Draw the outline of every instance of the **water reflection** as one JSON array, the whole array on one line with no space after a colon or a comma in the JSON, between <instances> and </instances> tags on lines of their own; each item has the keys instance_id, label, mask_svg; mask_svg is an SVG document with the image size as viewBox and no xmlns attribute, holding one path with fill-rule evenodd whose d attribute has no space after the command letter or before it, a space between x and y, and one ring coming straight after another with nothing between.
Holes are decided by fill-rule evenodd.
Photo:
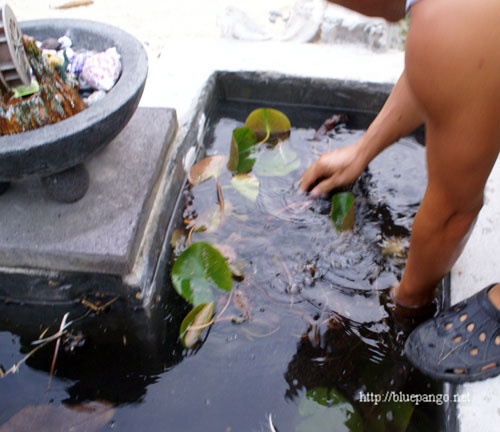
<instances>
[{"instance_id":1,"label":"water reflection","mask_svg":"<svg viewBox=\"0 0 500 432\"><path fill-rule=\"evenodd\" d=\"M12 346L13 350L19 350L18 355L8 351L0 359L0 363L6 370L34 348L32 342L37 340L41 334L51 335L58 331L61 318L67 312L71 312L67 321L75 321L69 327L66 335L61 338L62 343L57 358L55 377L66 382L65 390L68 394L64 402L71 403L96 400L105 400L117 405L121 404L141 402L147 391L148 386L157 382L158 376L180 362L183 357L182 347L177 343L178 323L185 305L177 304L176 313L158 316L159 310L154 318L147 317L143 312L132 313L119 301L112 304L109 309L98 314L81 305L45 306L20 305L0 303L0 330L18 336L18 347ZM39 379L39 384L43 389L43 382L47 387L49 374L54 353L54 343L33 354L20 369L20 375L26 367L45 372ZM43 391L37 394L43 396Z\"/></svg>"},{"instance_id":2,"label":"water reflection","mask_svg":"<svg viewBox=\"0 0 500 432\"><path fill-rule=\"evenodd\" d=\"M87 401L107 401L119 408L114 417L114 428L121 431L136 431L139 423L153 431L171 428L178 430L265 430L265 415L271 413L278 429L295 430L304 420L297 410L312 394L315 402L321 394L335 395L350 405L369 430L405 430L390 427L392 423L387 420L388 412L401 407L363 402L362 397L367 394L385 394L391 391L408 394L436 392L440 389L414 372L400 355L404 334L386 311L387 292L361 291L336 296L337 311L322 299L315 302L307 298L294 304L272 303L253 312L253 321L241 324L222 322L215 325L202 345L195 351L184 351L178 342L177 335L185 306L174 296L157 308L162 318L154 322L141 320L138 316L132 323L119 313L117 305L104 315L88 317L74 327L74 333L83 332L86 341L80 346L62 348L58 358L54 386L46 398L47 381L53 354L53 345L31 358L15 377L15 381L2 380L3 422L20 410L31 398L33 405L47 404L52 397L54 403L79 403ZM0 361L4 366L25 354L42 327L19 315L19 306L2 305L0 330L19 335L19 342L2 348ZM428 431L437 430L436 421L439 406L426 406L411 412L412 418L425 425ZM340 312L348 302L361 312L356 316L365 318L360 321L348 318ZM8 402L9 395L21 394L17 404ZM28 370L42 371L44 374L30 375ZM377 419L386 419L381 423L369 423ZM56 330L58 324L54 319L52 330ZM197 413L194 417L186 414L190 411ZM235 307L231 313L236 315L239 311Z\"/></svg>"},{"instance_id":3,"label":"water reflection","mask_svg":"<svg viewBox=\"0 0 500 432\"><path fill-rule=\"evenodd\" d=\"M268 417L270 412L278 430L300 430L305 421L304 412L322 414L321 407L343 407L344 412L356 412L353 422L361 421L366 430L406 430L399 424L412 418L410 430L436 430L436 407L385 406L362 402L362 395L370 393L438 391L436 386L412 371L401 356L401 347L404 340L403 323L395 323L387 310L387 290L401 275L403 261L382 251L386 239L408 236L413 215L425 184L425 163L422 150L412 139L405 139L399 149L386 151L354 186L357 216L353 232L336 233L328 217L330 206L329 199L311 201L306 195L298 195L296 177L262 179L262 191L255 205L245 201L233 188L224 189L224 199L231 204L231 214L217 230L194 233L194 241L204 240L230 247L241 263L245 278L234 285L232 299L225 313L227 320L216 323L196 350L185 351L178 342L179 325L189 309L165 280L165 296L148 318L141 313L125 313L126 306L115 302L107 313L92 314L74 324L74 335L82 334L81 343L66 344L57 359L55 389L49 393L57 403L105 400L119 407L113 421L115 430L256 431L269 430ZM55 332L66 309L38 309L2 304L0 308L0 330L20 337L20 341L0 353L0 364L7 365L30 349L30 345L49 324ZM357 139L362 131L337 130L334 141L310 142L314 130L292 131L290 144L305 166L328 146L343 145ZM194 219L208 212L217 200L211 180L185 192L185 219ZM48 403L45 394L54 347L49 347L28 360L27 368L41 372L29 389L36 394L35 403ZM0 397L0 405L7 406L0 423L16 412L27 402L8 403L9 396L24 387L0 380L7 390ZM237 122L226 119L217 124L214 135L222 147L209 150L216 153L227 149L228 137ZM73 305L71 319L81 316L88 310L81 305ZM227 296L220 295L216 310L221 310L227 301ZM220 185L228 184L230 173L219 177ZM26 371L22 369L16 384L22 384Z\"/></svg>"}]
</instances>

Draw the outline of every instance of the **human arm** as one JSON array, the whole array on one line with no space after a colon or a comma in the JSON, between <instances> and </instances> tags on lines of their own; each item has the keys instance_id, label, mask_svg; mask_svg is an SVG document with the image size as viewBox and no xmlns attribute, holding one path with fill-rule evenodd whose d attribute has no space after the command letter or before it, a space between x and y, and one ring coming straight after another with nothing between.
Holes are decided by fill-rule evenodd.
<instances>
[{"instance_id":1,"label":"human arm","mask_svg":"<svg viewBox=\"0 0 500 432\"><path fill-rule=\"evenodd\" d=\"M328 0L328 1L353 10L360 13L370 16L382 17L389 21L397 21L405 17L405 6L406 4L405 0Z\"/></svg>"},{"instance_id":2,"label":"human arm","mask_svg":"<svg viewBox=\"0 0 500 432\"><path fill-rule=\"evenodd\" d=\"M408 37L406 55L406 68L409 85L425 117L428 176L427 188L413 224L408 258L402 282L396 287L396 299L407 305L422 305L430 300L435 286L451 269L461 252L483 203L484 186L498 154L500 146L500 57L497 46L500 34L495 24L500 8L491 3L472 8L466 0L457 0L452 15L445 1L419 2L412 9L412 25Z\"/></svg>"},{"instance_id":3,"label":"human arm","mask_svg":"<svg viewBox=\"0 0 500 432\"><path fill-rule=\"evenodd\" d=\"M413 95L408 86L405 70L395 85L382 109L359 141L352 145L325 153L304 172L300 187L304 191L310 190L311 195L318 196L340 186L354 182L374 157L391 144L411 132L422 123L422 116Z\"/></svg>"}]
</instances>

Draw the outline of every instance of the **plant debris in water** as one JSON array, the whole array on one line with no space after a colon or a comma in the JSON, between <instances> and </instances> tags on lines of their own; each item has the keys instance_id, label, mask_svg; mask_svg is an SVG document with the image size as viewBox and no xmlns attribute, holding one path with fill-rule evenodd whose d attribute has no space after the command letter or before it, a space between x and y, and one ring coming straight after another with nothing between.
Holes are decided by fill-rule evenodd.
<instances>
[{"instance_id":1,"label":"plant debris in water","mask_svg":"<svg viewBox=\"0 0 500 432\"><path fill-rule=\"evenodd\" d=\"M314 140L318 140L325 135L331 130L335 128L335 127L348 121L348 117L343 114L334 114L333 116L325 120L324 122L316 132L314 136Z\"/></svg>"},{"instance_id":2,"label":"plant debris in water","mask_svg":"<svg viewBox=\"0 0 500 432\"><path fill-rule=\"evenodd\" d=\"M312 200L299 192L294 184L300 173L322 152L327 150L332 137L321 140L316 139L336 126L335 140L356 139L343 129L344 115L336 115L328 119L319 131L296 138L286 115L276 110L261 108L253 111L242 126L233 127L224 147L219 145L214 152L193 166L189 174L190 182L185 188L184 235L179 232L171 278L176 291L193 307L181 324L179 339L185 349L200 349L220 326L235 325L248 340L255 342L262 338L288 337L299 338L297 354L290 363L285 377L290 386L288 396L292 398L302 395L298 404L299 421L295 424L296 431L328 431L332 429L356 431L406 431L414 410L413 404L375 406L358 403L356 393L361 387L376 392L402 388L407 377L407 370L399 366L398 343L387 329L387 318L379 308L386 289L401 276L404 265L400 248L408 237L411 221L403 216L405 209L388 210L383 202L373 200L370 189L374 183L368 172L347 191L333 194L330 200ZM307 324L302 334L285 334L277 311L284 308ZM268 416L267 421L269 430L279 429L281 423ZM228 292L217 283L223 273ZM209 245L211 253L200 253ZM233 271L234 263L239 263L238 272ZM411 202L405 211L413 209Z\"/></svg>"},{"instance_id":3,"label":"plant debris in water","mask_svg":"<svg viewBox=\"0 0 500 432\"><path fill-rule=\"evenodd\" d=\"M289 136L291 125L286 115L275 109L261 108L253 111L247 118L244 127L234 128L231 141L227 169L234 173L230 185L246 199L254 203L259 195L260 182L256 176L249 174L253 168L258 176L283 176L297 169L301 165L293 151L281 148L281 141L276 141ZM215 307L213 299L212 286L228 291L232 289L232 276L237 280L244 280L243 272L232 263L226 261L222 253L207 242L198 242L191 245L179 255L173 266L171 274L172 283L179 294L194 307L185 318L180 328L180 340L186 348L193 348L213 316ZM214 214L219 215L217 223L208 225L217 227L222 223L225 206L221 187L217 179L227 159L225 155L214 155L203 159L190 168L188 178L191 185L197 185L212 177L216 179L218 202L218 211ZM274 141L275 149L271 152L265 152L261 147L269 141ZM188 236L190 241L192 233L197 226L203 226L207 231L207 224L198 222L192 225Z\"/></svg>"},{"instance_id":4,"label":"plant debris in water","mask_svg":"<svg viewBox=\"0 0 500 432\"><path fill-rule=\"evenodd\" d=\"M403 337L384 306L389 298L387 289L402 273L404 263L398 254L387 251L388 242L403 243L408 238L413 216L425 186L425 150L409 137L382 153L379 165L375 160L348 191L354 195L355 219L352 229L338 232L331 218L332 196L313 199L297 191L300 174L319 154L357 141L363 132L338 125L334 133L314 141L315 129L291 128L289 138L254 145L255 163L249 173L236 174L224 164L203 182L187 185L182 193L183 209L171 239L175 259L193 246L181 269L180 286L206 293L195 301L184 300L168 282L164 296L155 303L156 320L143 327L140 314L124 317L110 296L90 296L80 303L94 319L59 330L63 311L41 327L23 322L29 329L20 328L14 317L17 306L3 305L0 327L0 363L7 367L23 365L23 358L38 346L31 343L39 337L45 348L33 353L18 374L9 373L2 381L1 426L23 431L17 412L25 416L24 426L35 416L22 408L45 405L58 408L48 414L69 430L74 424L65 421L63 412L90 400L105 402L116 415L107 424L84 420L89 431L111 428L125 432L140 430L310 431L437 432L441 407L434 404L372 403L363 400L363 395L443 393L440 386L413 372L400 353ZM206 155L228 157L233 130L245 122L223 118L213 124L213 143L207 143ZM262 175L257 169L260 158L276 162L275 171L287 166L287 175ZM51 387L47 393L47 383L54 355L54 344L62 338ZM41 431L48 418L35 417ZM214 266L224 270L212 273L211 261L224 264ZM280 156L293 151L295 158ZM266 171L273 174L272 163Z\"/></svg>"}]
</instances>

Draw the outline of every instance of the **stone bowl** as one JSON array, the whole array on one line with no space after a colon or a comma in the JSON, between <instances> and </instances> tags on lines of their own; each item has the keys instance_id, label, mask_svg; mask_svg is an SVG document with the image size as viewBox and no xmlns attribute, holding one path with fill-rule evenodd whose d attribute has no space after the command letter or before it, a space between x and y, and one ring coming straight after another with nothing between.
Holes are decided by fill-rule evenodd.
<instances>
[{"instance_id":1,"label":"stone bowl","mask_svg":"<svg viewBox=\"0 0 500 432\"><path fill-rule=\"evenodd\" d=\"M112 141L125 126L135 112L143 92L148 70L148 59L144 48L140 42L131 35L116 27L91 21L72 19L52 19L20 22L20 26L23 33L41 40L51 37L60 37L66 34L71 38L75 49L91 49L102 51L114 46L121 56L122 68L121 76L111 91L101 100L75 115L60 122L22 133L0 137L0 182L9 182L34 176L43 177L59 173L82 163Z\"/></svg>"}]
</instances>

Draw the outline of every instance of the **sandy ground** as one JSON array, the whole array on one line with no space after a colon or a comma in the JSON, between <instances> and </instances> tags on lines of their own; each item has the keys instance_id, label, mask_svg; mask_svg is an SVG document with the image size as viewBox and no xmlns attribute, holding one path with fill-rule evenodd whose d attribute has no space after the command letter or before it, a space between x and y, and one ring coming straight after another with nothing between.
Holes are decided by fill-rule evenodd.
<instances>
[{"instance_id":1,"label":"sandy ground","mask_svg":"<svg viewBox=\"0 0 500 432\"><path fill-rule=\"evenodd\" d=\"M93 0L93 4L59 10L58 6L76 2L69 0L8 0L7 2L19 21L52 18L70 18L89 19L103 22L117 26L127 31L144 43L149 44L153 50L161 50L165 43L172 38L204 38L215 39L220 37L221 32L217 24L217 17L222 14L227 7L234 7L240 9L268 31L278 31L279 22L273 25L269 21L269 11L274 10L285 12L293 6L295 0L254 0L250 1L236 0L187 0L181 1L163 0Z\"/></svg>"}]
</instances>

